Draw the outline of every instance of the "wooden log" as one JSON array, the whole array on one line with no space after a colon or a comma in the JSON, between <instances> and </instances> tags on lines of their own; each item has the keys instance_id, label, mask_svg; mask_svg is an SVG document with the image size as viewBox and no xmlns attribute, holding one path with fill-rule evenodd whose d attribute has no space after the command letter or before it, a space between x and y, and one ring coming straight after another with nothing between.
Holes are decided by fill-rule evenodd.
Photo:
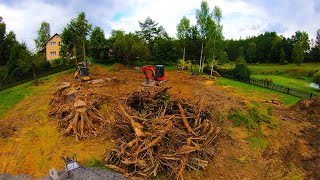
<instances>
[{"instance_id":1,"label":"wooden log","mask_svg":"<svg viewBox=\"0 0 320 180\"><path fill-rule=\"evenodd\" d=\"M142 131L143 127L140 123L134 121L132 117L127 114L127 112L126 112L121 104L119 104L120 109L125 116L126 117L130 120L131 125L135 133L138 137L145 136L143 130Z\"/></svg>"},{"instance_id":2,"label":"wooden log","mask_svg":"<svg viewBox=\"0 0 320 180\"><path fill-rule=\"evenodd\" d=\"M197 134L192 130L192 129L188 121L187 120L186 116L184 112L184 110L179 102L178 104L177 104L182 118L183 122L189 133L191 133L195 135Z\"/></svg>"}]
</instances>

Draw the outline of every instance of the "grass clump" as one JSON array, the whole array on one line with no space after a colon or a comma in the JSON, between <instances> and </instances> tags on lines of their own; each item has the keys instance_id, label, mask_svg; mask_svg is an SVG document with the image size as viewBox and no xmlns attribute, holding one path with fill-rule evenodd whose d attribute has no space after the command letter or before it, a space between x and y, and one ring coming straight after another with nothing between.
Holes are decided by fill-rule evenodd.
<instances>
[{"instance_id":1,"label":"grass clump","mask_svg":"<svg viewBox=\"0 0 320 180\"><path fill-rule=\"evenodd\" d=\"M105 170L109 170L108 168L103 165L106 164L101 161L96 159L92 159L88 161L84 164L84 166L89 167L93 167L99 169Z\"/></svg>"},{"instance_id":2,"label":"grass clump","mask_svg":"<svg viewBox=\"0 0 320 180\"><path fill-rule=\"evenodd\" d=\"M275 128L276 127L278 123L277 122L276 117L273 116L273 109L270 105L268 108L264 109L259 108L259 104L254 104L256 105L253 105L244 112L237 110L233 111L231 114L227 115L227 118L232 121L234 126L238 126L243 125L247 127L245 128L252 129L257 129L257 130L261 129L262 124L265 123L271 128Z\"/></svg>"},{"instance_id":3,"label":"grass clump","mask_svg":"<svg viewBox=\"0 0 320 180\"><path fill-rule=\"evenodd\" d=\"M268 146L268 142L265 138L259 137L250 137L248 138L247 139L247 140L250 144L250 148L254 150L259 150L257 149L265 150Z\"/></svg>"}]
</instances>

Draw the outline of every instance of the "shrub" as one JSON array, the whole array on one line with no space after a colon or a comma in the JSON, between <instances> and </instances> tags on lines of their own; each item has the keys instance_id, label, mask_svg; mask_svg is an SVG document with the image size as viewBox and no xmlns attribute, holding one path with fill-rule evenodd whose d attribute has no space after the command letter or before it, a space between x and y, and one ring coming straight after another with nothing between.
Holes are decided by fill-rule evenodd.
<instances>
[{"instance_id":1,"label":"shrub","mask_svg":"<svg viewBox=\"0 0 320 180\"><path fill-rule=\"evenodd\" d=\"M63 58L57 58L59 59L55 59L51 61L50 60L51 67L65 66L67 68L69 67L70 68L74 66L74 64L73 60L71 60Z\"/></svg>"},{"instance_id":2,"label":"shrub","mask_svg":"<svg viewBox=\"0 0 320 180\"><path fill-rule=\"evenodd\" d=\"M187 70L191 69L191 62L189 61L184 61L181 59L179 60L177 65L181 67L184 66L184 69Z\"/></svg>"},{"instance_id":3,"label":"shrub","mask_svg":"<svg viewBox=\"0 0 320 180\"><path fill-rule=\"evenodd\" d=\"M309 70L308 73L307 71L308 77L312 77L320 70L316 69L311 69L313 70Z\"/></svg>"},{"instance_id":4,"label":"shrub","mask_svg":"<svg viewBox=\"0 0 320 180\"><path fill-rule=\"evenodd\" d=\"M247 65L248 64L241 62L243 63L237 63L235 69L233 71L233 78L234 78L241 81L248 81L250 78L251 73Z\"/></svg>"},{"instance_id":5,"label":"shrub","mask_svg":"<svg viewBox=\"0 0 320 180\"><path fill-rule=\"evenodd\" d=\"M320 88L320 71L319 71L313 75L313 81L316 85L317 83Z\"/></svg>"}]
</instances>

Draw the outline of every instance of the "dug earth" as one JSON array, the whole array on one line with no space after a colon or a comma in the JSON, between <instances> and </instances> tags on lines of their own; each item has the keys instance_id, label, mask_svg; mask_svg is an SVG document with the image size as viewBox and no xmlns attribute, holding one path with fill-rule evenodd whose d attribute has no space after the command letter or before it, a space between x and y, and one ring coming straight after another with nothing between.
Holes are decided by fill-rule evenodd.
<instances>
[{"instance_id":1,"label":"dug earth","mask_svg":"<svg viewBox=\"0 0 320 180\"><path fill-rule=\"evenodd\" d=\"M319 131L320 107L320 98L302 101L291 107L280 104L267 103L270 97L257 97L232 88L216 84L215 80L192 75L185 71L166 71L167 82L159 87L141 87L144 76L142 72L124 67L108 68L96 65L90 69L93 82L75 82L72 73L64 73L52 79L43 80L36 86L34 94L24 99L6 112L0 121L0 173L9 173L13 175L26 174L35 178L47 177L49 168L64 169L64 164L59 157L76 153L80 164L87 167L93 167L109 171L111 170L130 178L149 178L156 176L160 179L176 178L185 179L320 179L320 135Z\"/></svg>"}]
</instances>

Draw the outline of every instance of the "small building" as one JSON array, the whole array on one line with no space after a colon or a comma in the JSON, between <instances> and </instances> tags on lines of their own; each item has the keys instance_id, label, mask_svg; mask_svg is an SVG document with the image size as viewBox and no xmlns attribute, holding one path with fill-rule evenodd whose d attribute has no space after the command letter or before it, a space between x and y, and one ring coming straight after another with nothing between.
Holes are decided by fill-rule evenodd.
<instances>
[{"instance_id":1,"label":"small building","mask_svg":"<svg viewBox=\"0 0 320 180\"><path fill-rule=\"evenodd\" d=\"M62 39L60 35L56 33L45 43L45 50L46 58L49 62L50 61L54 59L60 58L60 51L62 43Z\"/></svg>"}]
</instances>

